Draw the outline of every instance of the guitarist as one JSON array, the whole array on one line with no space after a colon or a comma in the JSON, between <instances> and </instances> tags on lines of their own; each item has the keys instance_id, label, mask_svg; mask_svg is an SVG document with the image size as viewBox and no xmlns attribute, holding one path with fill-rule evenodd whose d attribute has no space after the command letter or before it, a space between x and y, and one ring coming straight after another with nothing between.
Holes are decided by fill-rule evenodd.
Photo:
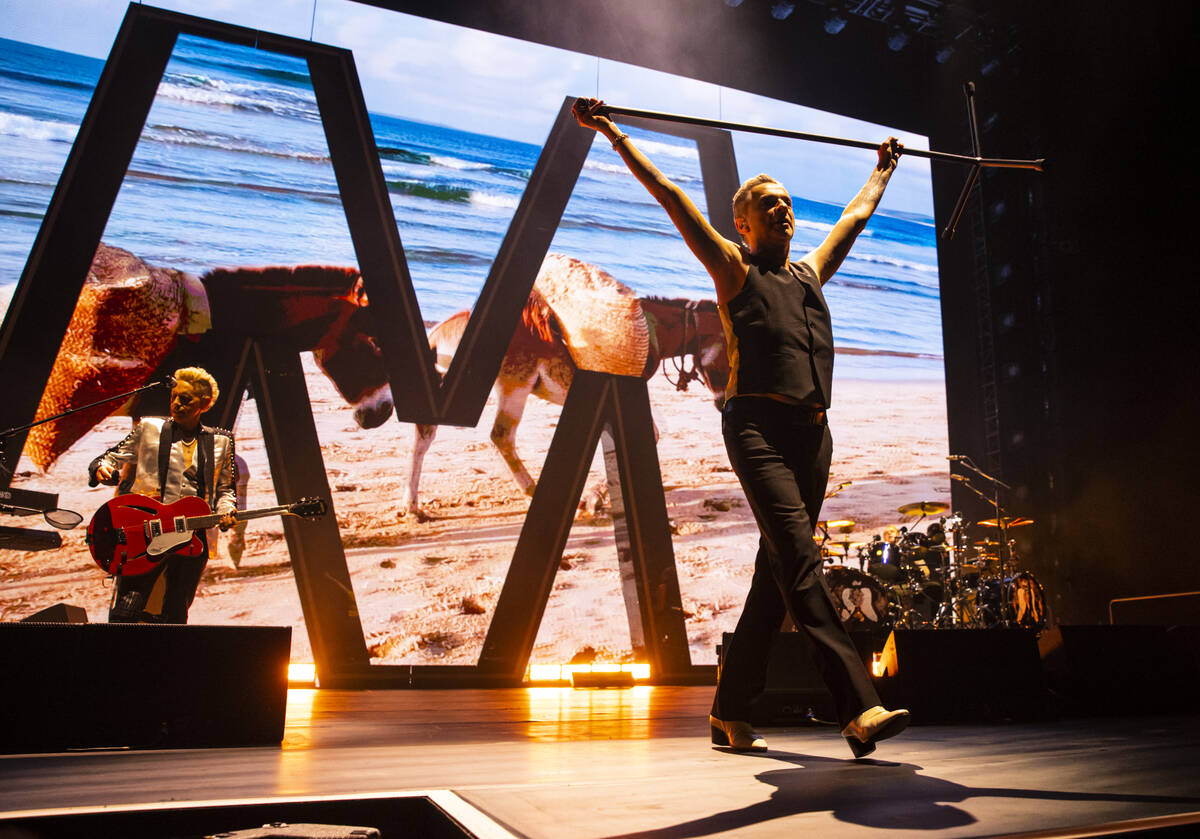
<instances>
[{"instance_id":1,"label":"guitarist","mask_svg":"<svg viewBox=\"0 0 1200 839\"><path fill-rule=\"evenodd\" d=\"M237 506L237 469L232 432L202 425L199 418L213 405L220 391L214 377L198 366L175 370L169 408L170 419L144 417L126 438L89 464L89 485L119 483L122 466L130 462L136 467L130 491L170 504L185 496L201 496L220 517L219 527L224 531L234 524ZM137 576L116 576L116 594L108 622L154 622L186 624L188 611L207 560L207 550L196 557L169 553L153 570ZM164 573L166 582L161 615L151 615L144 610L156 581ZM197 535L207 544L206 534L200 530Z\"/></svg>"}]
</instances>

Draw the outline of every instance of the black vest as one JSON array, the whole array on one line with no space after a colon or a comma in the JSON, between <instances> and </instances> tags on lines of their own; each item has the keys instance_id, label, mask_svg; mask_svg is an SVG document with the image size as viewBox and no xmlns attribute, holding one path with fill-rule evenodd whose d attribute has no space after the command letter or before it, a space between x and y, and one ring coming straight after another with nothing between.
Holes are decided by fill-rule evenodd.
<instances>
[{"instance_id":1,"label":"black vest","mask_svg":"<svg viewBox=\"0 0 1200 839\"><path fill-rule=\"evenodd\" d=\"M834 352L832 331L828 307L815 274L804 263L790 263L775 271L764 271L750 265L745 283L737 295L720 308L725 327L731 374L727 398L742 394L763 393L779 394L805 406L826 408L830 406Z\"/></svg>"}]
</instances>

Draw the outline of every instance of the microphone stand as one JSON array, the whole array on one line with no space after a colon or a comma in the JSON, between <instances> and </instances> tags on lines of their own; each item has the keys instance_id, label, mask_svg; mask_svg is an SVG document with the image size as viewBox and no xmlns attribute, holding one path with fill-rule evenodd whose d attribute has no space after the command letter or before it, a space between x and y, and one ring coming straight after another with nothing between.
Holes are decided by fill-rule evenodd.
<instances>
[{"instance_id":1,"label":"microphone stand","mask_svg":"<svg viewBox=\"0 0 1200 839\"><path fill-rule=\"evenodd\" d=\"M174 387L174 378L169 376L162 379L124 393L96 401L89 404L68 410L51 417L21 426L11 428L0 431L0 467L3 466L3 458L8 438L26 431L43 424L55 421L98 406L119 400L124 400L141 393L161 386ZM64 528L47 518L48 523L61 529L69 529L82 521L82 516L75 514L80 519L69 527ZM11 479L13 473L7 467L3 467L7 478Z\"/></svg>"},{"instance_id":2,"label":"microphone stand","mask_svg":"<svg viewBox=\"0 0 1200 839\"><path fill-rule=\"evenodd\" d=\"M999 533L999 548L998 555L1000 563L1001 602L999 606L1003 617L1010 599L1009 585L1005 583L1006 573L1014 567L1008 536L1008 524L1004 509L1000 502L1001 489L1010 490L1011 486L1000 479L985 472L966 455L957 455L950 458L952 463L958 462L981 478L991 483L992 491L990 496L972 485L967 477L951 474L952 480L957 480L977 495L992 505L995 511L997 526Z\"/></svg>"},{"instance_id":3,"label":"microphone stand","mask_svg":"<svg viewBox=\"0 0 1200 839\"><path fill-rule=\"evenodd\" d=\"M62 412L54 416L25 425L0 431L0 451L3 451L4 441L9 437L43 424L55 421L80 412L117 400L125 399L160 386L174 387L174 377L167 377L124 393L96 401L92 403Z\"/></svg>"}]
</instances>

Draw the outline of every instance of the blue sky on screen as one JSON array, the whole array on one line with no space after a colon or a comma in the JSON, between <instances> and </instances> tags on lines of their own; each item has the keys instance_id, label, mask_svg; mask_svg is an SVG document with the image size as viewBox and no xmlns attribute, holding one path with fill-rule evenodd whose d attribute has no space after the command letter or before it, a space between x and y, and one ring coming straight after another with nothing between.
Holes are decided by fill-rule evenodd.
<instances>
[{"instance_id":1,"label":"blue sky on screen","mask_svg":"<svg viewBox=\"0 0 1200 839\"><path fill-rule=\"evenodd\" d=\"M891 132L886 127L639 67L384 10L343 0L287 0L158 0L159 7L288 35L352 49L370 111L541 145L566 95L594 95L624 106L779 127L820 134L882 140ZM806 197L837 202L848 202L863 182L874 160L870 151L744 134L734 137L742 177L766 170ZM123 0L48 0L44 4L19 0L0 0L0 36L101 58L107 55L127 6ZM898 209L933 216L928 161L907 157L893 179L881 209ZM927 148L926 137L897 133L906 146Z\"/></svg>"}]
</instances>

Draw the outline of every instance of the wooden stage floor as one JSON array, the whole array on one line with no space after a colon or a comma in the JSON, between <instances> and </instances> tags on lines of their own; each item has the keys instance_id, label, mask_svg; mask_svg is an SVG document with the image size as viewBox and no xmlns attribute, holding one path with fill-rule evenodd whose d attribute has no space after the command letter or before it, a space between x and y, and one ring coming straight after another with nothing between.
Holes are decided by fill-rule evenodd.
<instances>
[{"instance_id":1,"label":"wooden stage floor","mask_svg":"<svg viewBox=\"0 0 1200 839\"><path fill-rule=\"evenodd\" d=\"M765 755L737 755L709 746L706 716L712 691L694 687L640 687L621 690L524 689L437 691L290 691L285 740L280 748L84 752L0 756L0 811L20 811L125 804L447 790L482 813L478 835L527 837L764 837L1082 835L1081 826L1200 813L1200 716L1080 719L1022 724L916 726L881 746L872 758L855 762L833 726L764 729L771 747Z\"/></svg>"}]
</instances>

